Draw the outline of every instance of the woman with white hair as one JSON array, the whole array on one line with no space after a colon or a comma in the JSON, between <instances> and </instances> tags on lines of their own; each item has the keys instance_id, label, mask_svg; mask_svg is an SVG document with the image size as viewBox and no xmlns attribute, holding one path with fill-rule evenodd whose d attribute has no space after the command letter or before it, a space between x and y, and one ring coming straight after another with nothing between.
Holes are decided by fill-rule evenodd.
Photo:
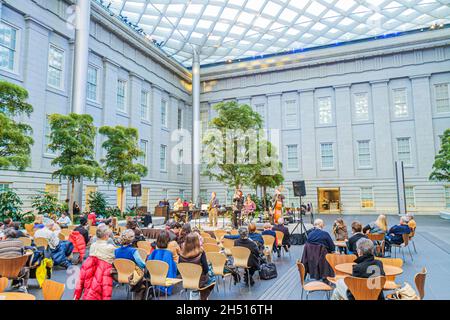
<instances>
[{"instance_id":1,"label":"woman with white hair","mask_svg":"<svg viewBox=\"0 0 450 320\"><path fill-rule=\"evenodd\" d=\"M145 266L145 262L142 259L140 255L138 250L132 246L135 236L133 230L129 229L123 231L120 237L119 241L121 245L119 248L115 249L114 253L115 259L127 259L135 262L137 266L144 270Z\"/></svg>"},{"instance_id":2,"label":"woman with white hair","mask_svg":"<svg viewBox=\"0 0 450 320\"><path fill-rule=\"evenodd\" d=\"M365 238L361 238L356 244L358 258L353 262L357 263L353 266L352 276L360 278L369 278L381 276L385 275L382 262L375 259L374 252L374 243L370 240ZM332 300L354 300L354 298L349 291L343 279L339 279L336 284L336 288L333 293ZM384 298L383 294L381 291L379 299L383 300Z\"/></svg>"}]
</instances>

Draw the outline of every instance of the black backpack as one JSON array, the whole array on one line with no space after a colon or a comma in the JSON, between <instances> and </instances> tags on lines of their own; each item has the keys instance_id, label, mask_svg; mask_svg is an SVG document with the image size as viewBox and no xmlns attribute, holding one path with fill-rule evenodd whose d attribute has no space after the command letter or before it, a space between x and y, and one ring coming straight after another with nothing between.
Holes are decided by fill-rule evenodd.
<instances>
[{"instance_id":1,"label":"black backpack","mask_svg":"<svg viewBox=\"0 0 450 320\"><path fill-rule=\"evenodd\" d=\"M275 264L273 263L265 263L260 266L259 274L261 279L264 280L270 280L275 278L278 276L277 273L277 269Z\"/></svg>"}]
</instances>

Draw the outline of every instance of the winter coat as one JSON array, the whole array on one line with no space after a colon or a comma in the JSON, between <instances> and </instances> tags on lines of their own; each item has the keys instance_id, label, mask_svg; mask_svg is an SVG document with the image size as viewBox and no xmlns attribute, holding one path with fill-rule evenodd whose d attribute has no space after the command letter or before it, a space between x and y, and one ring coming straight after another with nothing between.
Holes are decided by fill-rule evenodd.
<instances>
[{"instance_id":1,"label":"winter coat","mask_svg":"<svg viewBox=\"0 0 450 320\"><path fill-rule=\"evenodd\" d=\"M86 249L86 245L85 240L82 234L77 231L73 231L69 236L69 240L73 245L74 246L73 253L79 253L80 257L80 261L82 262L85 255Z\"/></svg>"},{"instance_id":2,"label":"winter coat","mask_svg":"<svg viewBox=\"0 0 450 320\"><path fill-rule=\"evenodd\" d=\"M81 298L84 300L110 300L112 295L113 279L111 275L112 264L92 256L86 259L81 268L80 273L80 277L77 282L74 297L77 301Z\"/></svg>"},{"instance_id":3,"label":"winter coat","mask_svg":"<svg viewBox=\"0 0 450 320\"><path fill-rule=\"evenodd\" d=\"M304 247L304 249L301 261L305 267L305 274L309 274L311 278L318 280L325 279L328 277L332 277L335 275L333 270L326 260L326 255L328 252L325 246L318 244L314 244L307 242Z\"/></svg>"},{"instance_id":4,"label":"winter coat","mask_svg":"<svg viewBox=\"0 0 450 320\"><path fill-rule=\"evenodd\" d=\"M71 242L67 241L60 241L57 247L56 248L51 250L51 257L53 261L55 266L59 265L64 267L68 267L72 264L71 263L68 259L68 258L71 254L73 250L73 245Z\"/></svg>"}]
</instances>

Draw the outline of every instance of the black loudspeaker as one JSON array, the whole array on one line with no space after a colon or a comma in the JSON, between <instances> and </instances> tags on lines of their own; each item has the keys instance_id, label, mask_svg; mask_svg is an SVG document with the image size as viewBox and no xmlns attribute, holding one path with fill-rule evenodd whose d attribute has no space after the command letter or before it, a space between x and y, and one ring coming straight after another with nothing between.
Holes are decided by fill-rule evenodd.
<instances>
[{"instance_id":1,"label":"black loudspeaker","mask_svg":"<svg viewBox=\"0 0 450 320\"><path fill-rule=\"evenodd\" d=\"M303 180L301 181L294 181L293 184L294 195L297 197L301 197L306 196L306 192L305 181Z\"/></svg>"},{"instance_id":2,"label":"black loudspeaker","mask_svg":"<svg viewBox=\"0 0 450 320\"><path fill-rule=\"evenodd\" d=\"M142 195L141 184L133 184L131 185L132 197L141 197Z\"/></svg>"}]
</instances>

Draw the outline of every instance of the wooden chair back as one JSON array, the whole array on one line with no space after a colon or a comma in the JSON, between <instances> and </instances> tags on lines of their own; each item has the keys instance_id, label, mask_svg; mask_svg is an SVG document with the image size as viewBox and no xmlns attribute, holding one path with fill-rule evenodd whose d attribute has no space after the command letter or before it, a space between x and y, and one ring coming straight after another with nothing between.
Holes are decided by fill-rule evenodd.
<instances>
[{"instance_id":1,"label":"wooden chair back","mask_svg":"<svg viewBox=\"0 0 450 320\"><path fill-rule=\"evenodd\" d=\"M61 300L62 297L64 293L65 287L66 286L62 283L57 282L52 280L47 279L43 281L42 288L42 292L44 300Z\"/></svg>"},{"instance_id":2,"label":"wooden chair back","mask_svg":"<svg viewBox=\"0 0 450 320\"><path fill-rule=\"evenodd\" d=\"M231 230L230 234L233 235L238 235L239 233L237 229L232 229L234 230Z\"/></svg>"},{"instance_id":3,"label":"wooden chair back","mask_svg":"<svg viewBox=\"0 0 450 320\"><path fill-rule=\"evenodd\" d=\"M29 256L28 255L24 255L22 256L11 258L0 258L0 277L5 277L9 279L16 279L18 276L22 268L25 266Z\"/></svg>"},{"instance_id":4,"label":"wooden chair back","mask_svg":"<svg viewBox=\"0 0 450 320\"><path fill-rule=\"evenodd\" d=\"M384 276L368 278L358 278L351 276L344 278L345 283L352 294L356 300L378 300L379 296L383 289L386 279Z\"/></svg>"},{"instance_id":5,"label":"wooden chair back","mask_svg":"<svg viewBox=\"0 0 450 320\"><path fill-rule=\"evenodd\" d=\"M91 237L96 236L96 232L97 228L96 226L89 226L89 234Z\"/></svg>"},{"instance_id":6,"label":"wooden chair back","mask_svg":"<svg viewBox=\"0 0 450 320\"><path fill-rule=\"evenodd\" d=\"M147 250L141 248L137 248L138 251L140 256L143 261L146 261L148 256L147 251Z\"/></svg>"},{"instance_id":7,"label":"wooden chair back","mask_svg":"<svg viewBox=\"0 0 450 320\"><path fill-rule=\"evenodd\" d=\"M25 229L30 236L34 236L34 232L35 232L34 228L34 224L32 223L28 224L26 224L24 225Z\"/></svg>"},{"instance_id":8,"label":"wooden chair back","mask_svg":"<svg viewBox=\"0 0 450 320\"><path fill-rule=\"evenodd\" d=\"M59 232L58 237L60 241L65 241L66 240L66 236L64 234L60 233Z\"/></svg>"},{"instance_id":9,"label":"wooden chair back","mask_svg":"<svg viewBox=\"0 0 450 320\"><path fill-rule=\"evenodd\" d=\"M221 241L224 235L225 235L228 233L224 230L219 230L221 229L214 231L214 234L217 241Z\"/></svg>"},{"instance_id":10,"label":"wooden chair back","mask_svg":"<svg viewBox=\"0 0 450 320\"><path fill-rule=\"evenodd\" d=\"M169 266L166 262L158 260L150 260L146 262L146 267L150 274L150 281L153 286L166 286L166 281L169 268Z\"/></svg>"},{"instance_id":11,"label":"wooden chair back","mask_svg":"<svg viewBox=\"0 0 450 320\"><path fill-rule=\"evenodd\" d=\"M417 290L418 290L420 299L423 300L423 299L425 295L425 283L427 272L426 268L423 268L421 272L416 274L414 278L415 283Z\"/></svg>"},{"instance_id":12,"label":"wooden chair back","mask_svg":"<svg viewBox=\"0 0 450 320\"><path fill-rule=\"evenodd\" d=\"M335 269L335 266L339 264L347 263L351 263L355 261L357 257L353 254L346 255L333 253L334 254L327 254L326 256L326 260L330 266L334 271L335 275L346 275L346 274Z\"/></svg>"},{"instance_id":13,"label":"wooden chair back","mask_svg":"<svg viewBox=\"0 0 450 320\"><path fill-rule=\"evenodd\" d=\"M116 269L118 273L118 282L124 284L128 284L129 282L129 278L133 273L135 269L136 265L134 262L128 259L115 259L113 263L113 264Z\"/></svg>"},{"instance_id":14,"label":"wooden chair back","mask_svg":"<svg viewBox=\"0 0 450 320\"><path fill-rule=\"evenodd\" d=\"M179 263L178 266L177 266L182 278L183 289L194 290L198 290L199 288L200 280L202 272L202 268L200 265L189 263Z\"/></svg>"},{"instance_id":15,"label":"wooden chair back","mask_svg":"<svg viewBox=\"0 0 450 320\"><path fill-rule=\"evenodd\" d=\"M223 276L224 274L224 269L227 259L225 255L219 252L206 252L207 260L211 263L214 275L218 275Z\"/></svg>"},{"instance_id":16,"label":"wooden chair back","mask_svg":"<svg viewBox=\"0 0 450 320\"><path fill-rule=\"evenodd\" d=\"M284 233L280 231L275 231L276 235L277 243L278 246L281 246L284 238Z\"/></svg>"},{"instance_id":17,"label":"wooden chair back","mask_svg":"<svg viewBox=\"0 0 450 320\"><path fill-rule=\"evenodd\" d=\"M206 244L217 244L217 240L214 238L210 237L207 237L203 238L203 243Z\"/></svg>"},{"instance_id":18,"label":"wooden chair back","mask_svg":"<svg viewBox=\"0 0 450 320\"><path fill-rule=\"evenodd\" d=\"M212 237L209 233L205 232L200 232L200 234L204 240L207 238L212 238Z\"/></svg>"},{"instance_id":19,"label":"wooden chair back","mask_svg":"<svg viewBox=\"0 0 450 320\"><path fill-rule=\"evenodd\" d=\"M72 232L73 231L67 228L63 228L62 230L61 228L60 234L63 234L66 238L67 239L68 239L70 235Z\"/></svg>"},{"instance_id":20,"label":"wooden chair back","mask_svg":"<svg viewBox=\"0 0 450 320\"><path fill-rule=\"evenodd\" d=\"M368 238L369 239L373 241L383 241L385 237L385 234L384 233L380 234L377 234L369 233L367 234Z\"/></svg>"},{"instance_id":21,"label":"wooden chair back","mask_svg":"<svg viewBox=\"0 0 450 320\"><path fill-rule=\"evenodd\" d=\"M222 241L223 247L227 249L232 249L230 248L234 247L234 244L235 240L234 239L230 239L224 238Z\"/></svg>"},{"instance_id":22,"label":"wooden chair back","mask_svg":"<svg viewBox=\"0 0 450 320\"><path fill-rule=\"evenodd\" d=\"M204 243L203 246L203 248L206 253L211 252L217 252L217 253L221 251L220 247L216 244L210 243Z\"/></svg>"},{"instance_id":23,"label":"wooden chair back","mask_svg":"<svg viewBox=\"0 0 450 320\"><path fill-rule=\"evenodd\" d=\"M249 249L245 247L239 247L233 246L230 250L234 259L234 265L237 267L248 268L248 261L251 253L250 249Z\"/></svg>"},{"instance_id":24,"label":"wooden chair back","mask_svg":"<svg viewBox=\"0 0 450 320\"><path fill-rule=\"evenodd\" d=\"M137 244L137 248L145 250L147 255L149 255L152 249L151 244L149 241L138 241Z\"/></svg>"},{"instance_id":25,"label":"wooden chair back","mask_svg":"<svg viewBox=\"0 0 450 320\"><path fill-rule=\"evenodd\" d=\"M304 287L305 279L305 268L303 264L300 260L297 260L296 264L297 264L298 269L300 277L302 289Z\"/></svg>"},{"instance_id":26,"label":"wooden chair back","mask_svg":"<svg viewBox=\"0 0 450 320\"><path fill-rule=\"evenodd\" d=\"M18 240L20 240L23 244L25 246L31 246L32 242L31 238L25 237L19 237Z\"/></svg>"},{"instance_id":27,"label":"wooden chair back","mask_svg":"<svg viewBox=\"0 0 450 320\"><path fill-rule=\"evenodd\" d=\"M270 235L264 235L262 236L263 238L265 247L266 246L273 247L275 241L275 237L274 237Z\"/></svg>"},{"instance_id":28,"label":"wooden chair back","mask_svg":"<svg viewBox=\"0 0 450 320\"><path fill-rule=\"evenodd\" d=\"M34 238L34 243L36 247L42 247L47 248L48 246L48 240L44 238Z\"/></svg>"},{"instance_id":29,"label":"wooden chair back","mask_svg":"<svg viewBox=\"0 0 450 320\"><path fill-rule=\"evenodd\" d=\"M4 277L0 277L0 293L2 293L8 286L8 278Z\"/></svg>"}]
</instances>

